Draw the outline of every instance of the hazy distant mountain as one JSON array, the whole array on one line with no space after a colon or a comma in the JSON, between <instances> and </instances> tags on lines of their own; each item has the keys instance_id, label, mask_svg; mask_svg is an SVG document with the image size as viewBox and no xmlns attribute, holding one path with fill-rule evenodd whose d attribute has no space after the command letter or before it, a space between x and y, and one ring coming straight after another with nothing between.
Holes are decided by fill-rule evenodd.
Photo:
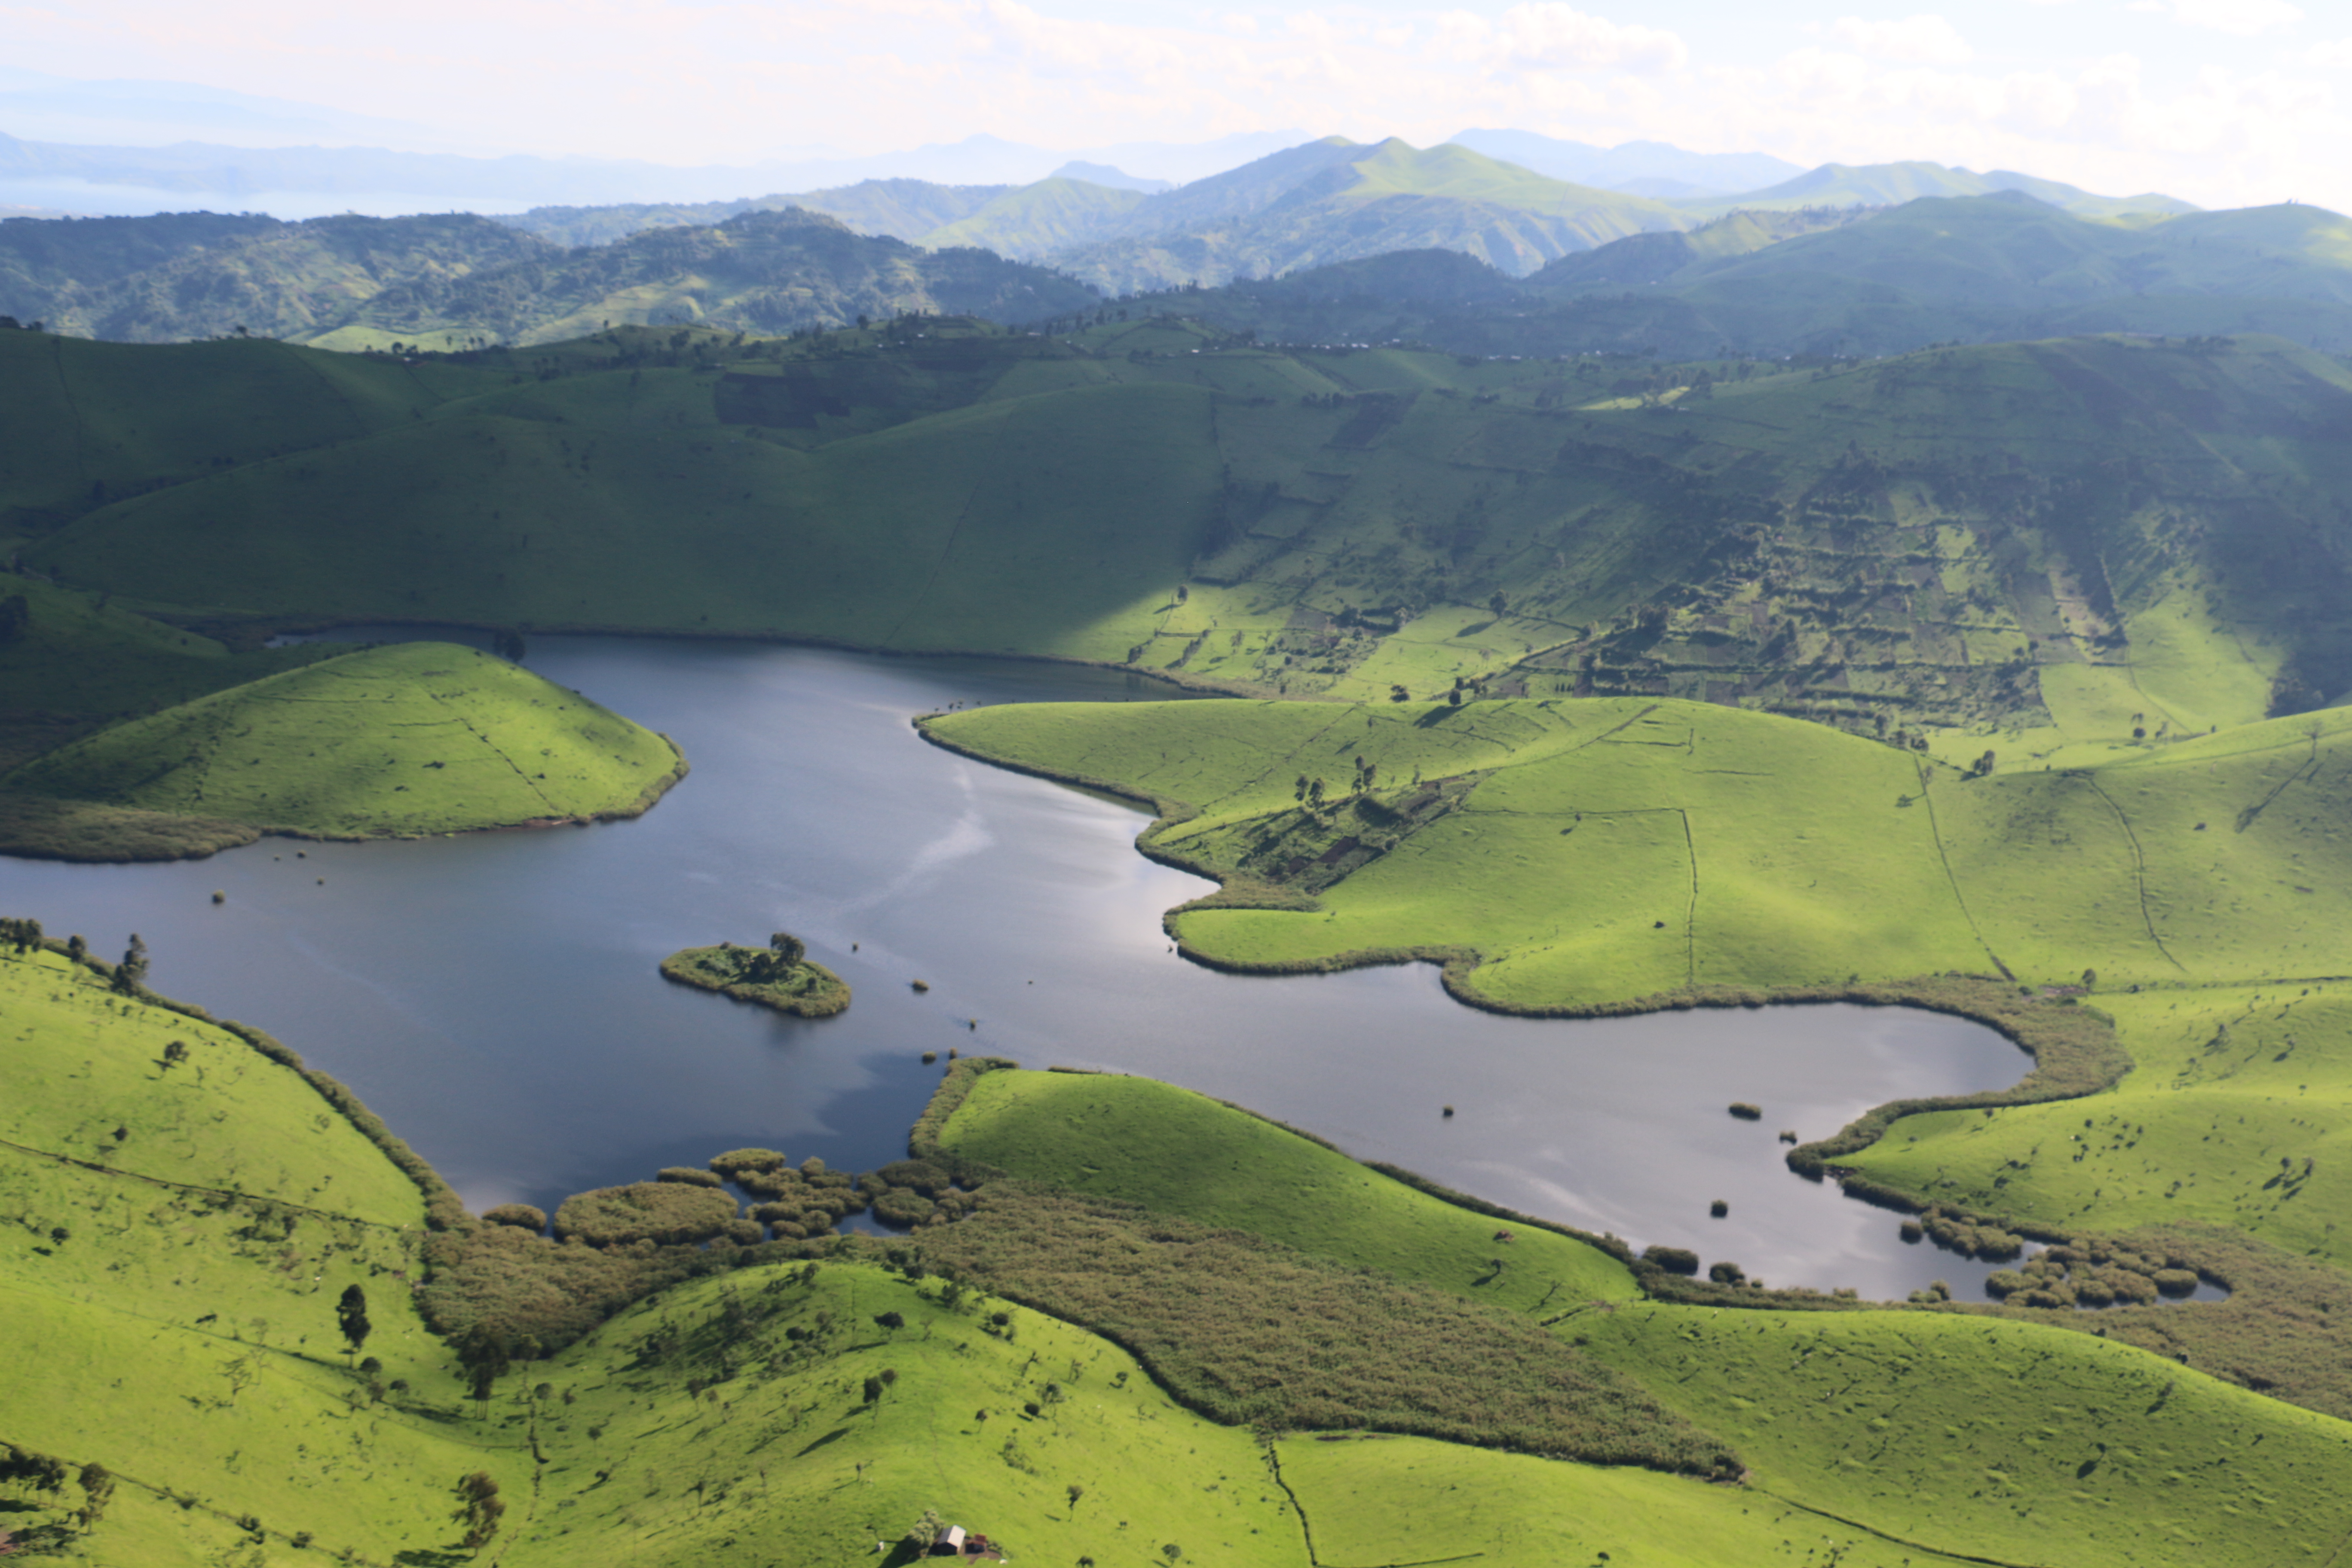
<instances>
[{"instance_id":1,"label":"hazy distant mountain","mask_svg":"<svg viewBox=\"0 0 2352 1568\"><path fill-rule=\"evenodd\" d=\"M1615 352L1686 360L1720 354L1856 356L1897 353L1940 342L1980 342L2116 331L2189 337L2265 331L2336 353L2352 351L2352 218L2301 205L2191 214L2130 225L2083 218L2015 192L1979 197L1925 198L1887 209L1746 210L1690 231L1642 233L1559 259L1518 280L1463 257L1393 256L1144 301L1145 308L1193 315L1285 342L1417 341L1455 352L1508 355Z\"/></svg>"},{"instance_id":2,"label":"hazy distant mountain","mask_svg":"<svg viewBox=\"0 0 2352 1568\"><path fill-rule=\"evenodd\" d=\"M1469 254L1510 273L1524 275L1556 257L1647 228L1682 227L1693 221L1664 203L1552 180L1457 145L1418 150L1396 138L1370 146L1334 137L1302 145L1137 204L1105 238L1051 252L1053 262L1112 293L1271 274L1402 250L1440 248Z\"/></svg>"},{"instance_id":3,"label":"hazy distant mountain","mask_svg":"<svg viewBox=\"0 0 2352 1568\"><path fill-rule=\"evenodd\" d=\"M1654 141L1633 141L1608 149L1519 130L1471 130L1454 136L1450 142L1551 177L1582 184L1655 196L1740 192L1762 188L1801 174L1803 166L1763 153L1698 153ZM1682 192L1661 187L1668 183L1689 188Z\"/></svg>"},{"instance_id":4,"label":"hazy distant mountain","mask_svg":"<svg viewBox=\"0 0 2352 1568\"><path fill-rule=\"evenodd\" d=\"M698 323L768 334L913 310L1025 321L1077 310L1097 302L1092 291L1059 274L973 248L924 250L894 239L857 235L831 216L793 209L743 213L719 226L656 226L607 246L567 248L491 218L462 214L383 219L353 216L289 224L262 216L196 215L0 224L0 312L79 334L136 342L251 333L341 347L488 339L528 342L597 331L604 324Z\"/></svg>"},{"instance_id":5,"label":"hazy distant mountain","mask_svg":"<svg viewBox=\"0 0 2352 1568\"><path fill-rule=\"evenodd\" d=\"M196 139L160 147L39 142L0 134L0 204L128 216L203 207L307 216L350 210L385 216L453 208L506 215L547 205L688 205L739 202L762 192L836 189L872 181L916 180L947 185L1022 185L1061 175L1072 163L1101 164L1116 176L1089 182L1143 191L1214 173L1306 139L1302 132L1235 135L1197 144L1138 142L1099 149L1049 150L983 136L876 155L772 158L740 166L677 167L633 161L522 156L488 157L343 146L246 147Z\"/></svg>"},{"instance_id":6,"label":"hazy distant mountain","mask_svg":"<svg viewBox=\"0 0 2352 1568\"><path fill-rule=\"evenodd\" d=\"M1108 188L1155 194L1173 188L1177 182L1133 176L1112 165L1072 159L1055 171L1049 178L1076 180Z\"/></svg>"},{"instance_id":7,"label":"hazy distant mountain","mask_svg":"<svg viewBox=\"0 0 2352 1568\"><path fill-rule=\"evenodd\" d=\"M2191 204L2155 193L2120 198L2097 195L2070 184L2003 170L1982 174L1919 161L1871 165L1825 164L1774 185L1692 205L1709 210L1834 205L1883 206L1925 197L1982 195L2016 191L2084 217L2104 217L2135 214L2179 214L2200 210Z\"/></svg>"}]
</instances>

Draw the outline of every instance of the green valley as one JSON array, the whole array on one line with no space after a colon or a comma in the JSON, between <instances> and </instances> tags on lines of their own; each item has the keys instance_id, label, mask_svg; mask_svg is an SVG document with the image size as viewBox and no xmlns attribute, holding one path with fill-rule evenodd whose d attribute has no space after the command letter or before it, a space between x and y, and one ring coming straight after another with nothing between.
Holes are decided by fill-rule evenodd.
<instances>
[{"instance_id":1,"label":"green valley","mask_svg":"<svg viewBox=\"0 0 2352 1568\"><path fill-rule=\"evenodd\" d=\"M1568 184L1466 149L1330 139L1153 195L1062 176L1016 188L878 180L834 193L856 224L765 198L475 218L100 222L0 236L0 275L77 330L215 341L137 343L0 328L0 854L158 863L298 835L364 889L326 917L312 865L34 867L0 931L0 1552L148 1565L910 1563L955 1526L1023 1561L1324 1568L1449 1562L2332 1565L2352 1532L2352 1259L2338 1216L2352 1080L2352 390L2345 220L2296 205L2217 213L1925 164L1818 171L1738 211ZM1580 1135L1576 1093L1511 1081L1565 1152L1535 1216L1430 1181L1354 1111L1316 1126L1384 1164L1176 1081L1011 1061L1043 1050L1210 1087L1373 1085L1471 1048L1418 1006L1545 1043L1601 1016L1835 1002L1972 1019L2032 1060L1763 1121L1774 1064L1686 1086L1733 1180L1840 1183L1910 1272L1883 1294L1759 1279L1647 1213L1571 1184L1666 1168ZM194 1000L285 1008L380 1105L399 1104L446 1180L344 1087L267 1035L152 992L144 939L110 964L31 922L45 895L84 931L157 932ZM1134 850L1212 889L1113 858L1133 820L996 768L1149 808ZM1410 1096L1425 1124L1476 1139L1479 1087ZM739 775L653 811L687 761L656 722ZM1730 1184L1709 1211L1737 1256L1765 1233ZM606 832L346 847L644 816ZM1473 1188L1508 1150L1428 1172ZM1388 1006L1404 1045L1347 1026ZM1065 666L1024 687L1000 660Z\"/></svg>"}]
</instances>

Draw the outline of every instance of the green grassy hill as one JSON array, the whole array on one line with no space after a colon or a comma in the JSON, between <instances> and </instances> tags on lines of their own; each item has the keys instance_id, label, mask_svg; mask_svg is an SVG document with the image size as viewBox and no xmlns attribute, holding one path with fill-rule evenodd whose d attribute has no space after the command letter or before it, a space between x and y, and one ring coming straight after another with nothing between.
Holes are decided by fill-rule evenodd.
<instances>
[{"instance_id":1,"label":"green grassy hill","mask_svg":"<svg viewBox=\"0 0 2352 1568\"><path fill-rule=\"evenodd\" d=\"M661 738L503 659L454 645L415 642L348 652L112 726L0 776L5 795L121 810L183 816L325 837L405 836L641 812L683 771L676 749Z\"/></svg>"},{"instance_id":2,"label":"green grassy hill","mask_svg":"<svg viewBox=\"0 0 2352 1568\"><path fill-rule=\"evenodd\" d=\"M1147 199L1143 193L1098 185L1080 179L1055 177L1004 192L963 216L921 233L917 242L929 247L977 247L1018 258L1038 258L1115 225Z\"/></svg>"},{"instance_id":3,"label":"green grassy hill","mask_svg":"<svg viewBox=\"0 0 2352 1568\"><path fill-rule=\"evenodd\" d=\"M116 994L100 975L51 952L0 952L0 1005L11 1092L0 1123L0 1178L8 1224L0 1226L0 1281L13 1346L0 1374L0 1441L115 1472L121 1518L111 1509L94 1539L118 1561L207 1563L237 1547L237 1518L257 1519L257 1560L278 1561L295 1534L380 1562L404 1547L441 1545L447 1489L460 1472L485 1468L518 1494L529 1490L529 1452L517 1433L452 1431L460 1391L400 1281L417 1267L425 1196L335 1106L293 1070L222 1027ZM365 1293L378 1387L350 1369L335 1311L343 1289L356 1284ZM70 1489L34 1506L62 1510L83 1500Z\"/></svg>"},{"instance_id":4,"label":"green grassy hill","mask_svg":"<svg viewBox=\"0 0 2352 1568\"><path fill-rule=\"evenodd\" d=\"M2336 506L2352 374L2284 342L2086 339L1926 352L1880 363L1794 370L1732 361L1655 369L1611 361L1472 362L1402 350L1269 351L1187 323L1098 312L1059 338L1007 337L931 318L789 344L618 329L564 347L407 363L238 342L146 350L0 332L14 400L44 439L10 452L0 494L35 565L76 586L204 614L446 618L494 625L719 632L1093 658L1270 695L1429 696L1465 681L1496 693L1677 696L1773 710L1874 734L1925 733L1948 759L2073 760L2074 751L2292 712L2352 689L2352 589ZM235 374L262 411L234 447L171 395L185 377Z\"/></svg>"},{"instance_id":5,"label":"green grassy hill","mask_svg":"<svg viewBox=\"0 0 2352 1568\"><path fill-rule=\"evenodd\" d=\"M1164 819L1142 843L1242 885L1285 890L1267 909L1200 907L1172 920L1184 942L1216 963L1311 968L1356 952L1475 951L1480 966L1459 984L1500 1004L1538 1007L1596 1005L1688 986L1802 986L1996 967L2022 983L2069 984L2091 969L2100 986L2212 986L2347 972L2344 837L2352 718L2338 710L2116 755L2094 765L1971 776L1909 752L1769 716L1675 700L1612 700L1332 706L1262 703L1050 704L982 710L927 721L929 734L978 754L1159 800ZM1324 786L1323 806L1299 797L1300 780Z\"/></svg>"},{"instance_id":6,"label":"green grassy hill","mask_svg":"<svg viewBox=\"0 0 2352 1568\"><path fill-rule=\"evenodd\" d=\"M2084 1332L1932 1313L1773 1313L1638 1304L1568 1323L1593 1353L1643 1379L1681 1412L1738 1436L1759 1500L1793 1502L1903 1543L2007 1563L2131 1564L2229 1561L2326 1563L2352 1522L2352 1505L2326 1480L2352 1456L2352 1426L2221 1384L2204 1373Z\"/></svg>"},{"instance_id":7,"label":"green grassy hill","mask_svg":"<svg viewBox=\"0 0 2352 1568\"><path fill-rule=\"evenodd\" d=\"M484 1472L506 1506L488 1551L508 1563L770 1563L787 1537L799 1561L868 1559L929 1511L1031 1555L1293 1565L1568 1548L1628 1562L2192 1563L2220 1550L2321 1563L2347 1527L2331 1476L2352 1430L2081 1328L1928 1311L1741 1310L1624 1300L1622 1279L1554 1322L1556 1354L1591 1358L1689 1420L1734 1434L1748 1474L1738 1487L1355 1430L1257 1435L1187 1410L1129 1352L1079 1326L1108 1300L1051 1268L1094 1266L1091 1237L1047 1195L982 1197L979 1217L910 1238L703 1254L687 1279L629 1304L548 1359L519 1361L477 1402L415 1314L408 1282L447 1263L456 1232L427 1241L427 1194L341 1094L299 1077L289 1057L39 948L0 951L0 1047L16 1087L0 1121L0 1284L20 1352L0 1369L0 1442L60 1462L58 1487L0 1479L7 1531L105 1561L292 1565L321 1552L371 1563L457 1559L456 1483ZM945 1126L951 1152L995 1156L1107 1195L1132 1189L1220 1224L1264 1223L1346 1268L1313 1277L1360 1292L1423 1278L1454 1290L1455 1234L1495 1223L1391 1183L1269 1123L1142 1079L985 1073ZM1147 1221L1159 1249L1186 1259L1197 1309L1236 1286L1263 1315L1295 1289L1296 1253L1173 1217ZM1521 1228L1512 1264L1554 1263L1588 1287L1614 1264L1565 1238ZM1043 1311L974 1289L1025 1246ZM335 1312L348 1285L366 1298L368 1363L345 1349ZM1315 1356L1359 1326L1276 1310L1272 1343L1311 1323ZM970 1254L953 1284L921 1263ZM1484 1334L1483 1308L1464 1306L1455 1333ZM434 1224L473 1227L434 1196Z\"/></svg>"},{"instance_id":8,"label":"green grassy hill","mask_svg":"<svg viewBox=\"0 0 2352 1568\"><path fill-rule=\"evenodd\" d=\"M1148 1079L1086 1074L997 1071L982 1076L940 1133L941 1146L957 1155L1065 1190L1141 1205L1213 1226L1251 1231L1319 1257L1437 1287L1515 1310L1559 1312L1572 1304L1633 1294L1632 1272L1616 1258L1580 1241L1530 1226L1517 1231L1504 1270L1494 1269L1496 1222L1365 1168L1336 1150L1205 1097Z\"/></svg>"}]
</instances>

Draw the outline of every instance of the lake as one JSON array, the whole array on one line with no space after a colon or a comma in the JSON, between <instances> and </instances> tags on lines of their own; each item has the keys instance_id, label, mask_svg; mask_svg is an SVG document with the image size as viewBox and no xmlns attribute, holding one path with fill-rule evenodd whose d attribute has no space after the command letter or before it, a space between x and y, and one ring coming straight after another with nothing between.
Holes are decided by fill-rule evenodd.
<instances>
[{"instance_id":1,"label":"lake","mask_svg":"<svg viewBox=\"0 0 2352 1568\"><path fill-rule=\"evenodd\" d=\"M1132 850L1145 816L1118 803L954 756L919 740L909 718L958 702L1148 700L1174 694L1130 675L1045 664L884 658L751 644L536 637L529 666L677 740L694 771L644 819L593 826L345 846L274 838L201 862L112 867L6 862L6 907L115 952L134 929L152 945L153 987L268 1030L353 1088L478 1208L510 1200L553 1207L564 1195L753 1144L861 1170L895 1159L940 1070L919 1056L951 1049L1150 1075L1232 1100L1495 1202L1634 1241L1690 1247L1769 1280L1895 1297L1939 1277L1972 1299L1990 1268L1898 1240L1896 1217L1786 1171L1777 1130L1820 1137L1885 1100L1998 1088L2029 1069L2024 1054L1983 1026L1916 1010L1822 1005L1565 1022L1489 1016L1450 1001L1428 964L1285 978L1223 975L1180 959L1159 927L1161 911L1210 888ZM657 961L677 948L792 931L856 989L846 1016L800 1021L663 982ZM1755 1123L1726 1115L1736 1100L1763 1107Z\"/></svg>"}]
</instances>

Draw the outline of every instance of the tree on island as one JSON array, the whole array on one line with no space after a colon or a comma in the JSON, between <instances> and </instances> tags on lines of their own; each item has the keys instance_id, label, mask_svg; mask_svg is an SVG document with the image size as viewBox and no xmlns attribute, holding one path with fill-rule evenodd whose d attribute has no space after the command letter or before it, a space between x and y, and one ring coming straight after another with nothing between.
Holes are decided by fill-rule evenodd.
<instances>
[{"instance_id":1,"label":"tree on island","mask_svg":"<svg viewBox=\"0 0 2352 1568\"><path fill-rule=\"evenodd\" d=\"M775 983L785 979L805 961L806 944L790 933L779 931L772 934L768 951L755 954L749 967L750 976L755 983Z\"/></svg>"}]
</instances>

